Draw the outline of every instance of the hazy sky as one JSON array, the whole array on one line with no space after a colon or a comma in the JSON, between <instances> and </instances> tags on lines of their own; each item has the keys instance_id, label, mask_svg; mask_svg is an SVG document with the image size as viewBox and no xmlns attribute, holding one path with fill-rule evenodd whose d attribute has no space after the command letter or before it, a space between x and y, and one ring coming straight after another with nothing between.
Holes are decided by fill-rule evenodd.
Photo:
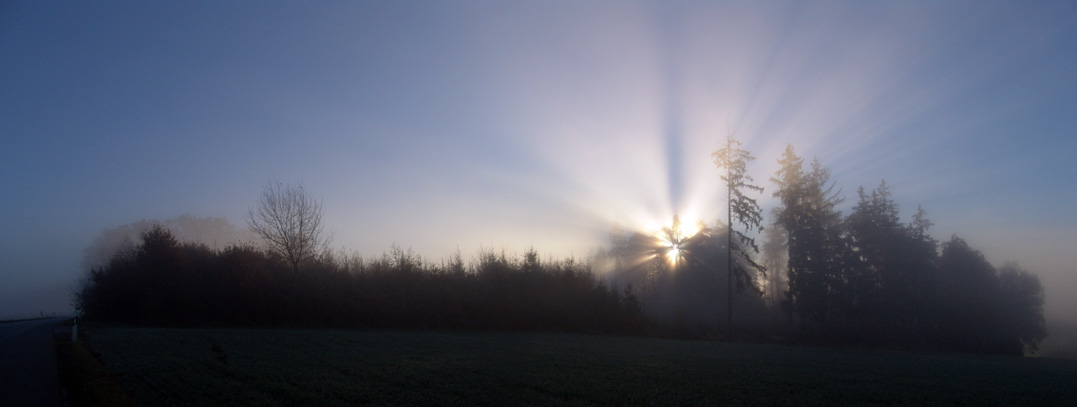
<instances>
[{"instance_id":1,"label":"hazy sky","mask_svg":"<svg viewBox=\"0 0 1077 407\"><path fill-rule=\"evenodd\" d=\"M1077 187L1077 4L1070 2L828 2L638 3L622 1L447 2L85 2L7 1L0 12L0 318L68 310L68 293L80 276L81 251L103 230L135 221L179 216L226 217L238 226L267 181L300 182L323 203L335 246L377 256L395 243L436 261L459 248L466 258L484 246L518 254L531 245L544 254L583 256L600 245L614 222L630 228L668 221L674 213L713 224L724 210L718 175L709 155L733 131L758 158L749 169L765 190L763 206L773 206L771 176L786 142L831 168L851 207L857 186L874 187L885 177L906 219L923 204L941 240L958 233L996 265L1012 259L1040 276L1047 290L1049 320L1077 307Z\"/></svg>"}]
</instances>

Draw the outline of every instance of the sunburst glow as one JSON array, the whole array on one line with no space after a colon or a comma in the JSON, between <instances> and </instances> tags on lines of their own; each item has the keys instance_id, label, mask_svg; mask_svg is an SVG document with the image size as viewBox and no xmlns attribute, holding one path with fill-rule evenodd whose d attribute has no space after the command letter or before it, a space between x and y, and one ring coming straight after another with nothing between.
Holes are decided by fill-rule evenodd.
<instances>
[{"instance_id":1,"label":"sunburst glow","mask_svg":"<svg viewBox=\"0 0 1077 407\"><path fill-rule=\"evenodd\" d=\"M680 251L679 246L678 244L672 244L672 245L667 253L667 255L670 259L671 262L676 263L680 255Z\"/></svg>"},{"instance_id":2,"label":"sunburst glow","mask_svg":"<svg viewBox=\"0 0 1077 407\"><path fill-rule=\"evenodd\" d=\"M672 223L668 226L660 229L654 234L658 241L658 250L664 253L670 263L675 266L688 254L687 248L685 244L689 238L699 233L701 225L697 222L692 222L686 227L682 226L679 217L674 215Z\"/></svg>"}]
</instances>

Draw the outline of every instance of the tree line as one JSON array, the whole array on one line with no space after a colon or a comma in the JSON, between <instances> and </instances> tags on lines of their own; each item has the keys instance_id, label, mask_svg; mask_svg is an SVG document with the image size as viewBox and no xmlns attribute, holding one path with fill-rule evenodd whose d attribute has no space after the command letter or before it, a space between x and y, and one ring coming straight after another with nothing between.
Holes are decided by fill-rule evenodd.
<instances>
[{"instance_id":1,"label":"tree line","mask_svg":"<svg viewBox=\"0 0 1077 407\"><path fill-rule=\"evenodd\" d=\"M905 224L885 182L870 191L860 188L849 215L842 214L843 197L818 159L807 165L790 144L779 159L780 168L770 179L778 202L765 229L761 209L752 196L763 192L748 175L747 166L754 158L731 138L712 156L727 187L728 207L725 223L682 225L678 219L659 233L614 229L608 248L585 260L541 261L533 248L518 259L486 250L467 263L459 256L434 264L398 247L374 260L331 252L321 226L321 206L296 185L270 184L248 216L248 228L259 236L262 244L231 244L220 250L195 243L179 242L167 228L156 226L142 233L139 245L119 245L107 263L94 266L76 295L76 303L88 316L115 322L167 325L267 325L503 329L633 333L703 337L788 337L811 342L1021 355L1046 338L1043 289L1037 277L1012 263L996 268L957 235L941 244L928 234L932 224L921 207Z\"/></svg>"},{"instance_id":2,"label":"tree line","mask_svg":"<svg viewBox=\"0 0 1077 407\"><path fill-rule=\"evenodd\" d=\"M841 200L830 181L830 172L815 159L807 168L792 146L788 146L778 162L782 165L772 180L778 186L773 195L781 200L774 217L786 245L786 271L788 287L781 304L805 335L855 343L1021 355L1026 349L1032 351L1047 334L1043 314L1044 291L1037 277L1011 263L996 269L981 254L956 235L939 245L928 233L932 224L921 207L908 223L901 222L898 209L885 182L869 192L862 187L857 191L858 200L847 217L838 208Z\"/></svg>"},{"instance_id":3,"label":"tree line","mask_svg":"<svg viewBox=\"0 0 1077 407\"><path fill-rule=\"evenodd\" d=\"M302 271L297 275L290 259L265 248L239 244L215 251L203 244L178 242L168 230L158 225L142 233L138 245L117 251L106 265L92 269L74 298L78 307L89 318L109 322L145 325L184 326L275 326L538 330L609 333L635 332L642 323L641 308L631 290L606 285L586 263L573 260L543 261L535 250L529 250L520 258L483 250L474 261L465 262L459 254L440 264L425 262L418 255L395 247L380 258L367 261L360 257L323 252L302 262Z\"/></svg>"},{"instance_id":4,"label":"tree line","mask_svg":"<svg viewBox=\"0 0 1077 407\"><path fill-rule=\"evenodd\" d=\"M871 192L859 187L857 201L847 216L840 209L843 199L830 178L830 171L816 159L807 165L790 144L779 159L780 168L771 180L778 203L766 228L761 228L761 209L746 192L761 192L744 170L753 157L734 140L727 140L725 147L713 153L718 167L725 170L721 178L727 187L728 211L725 223L695 225L688 236L678 231L680 221L658 234L617 230L611 233L611 248L606 255L613 281L634 283L647 315L665 322L665 327L704 333L789 335L806 342L1019 355L1034 351L1047 334L1043 313L1044 291L1037 277L1012 262L997 268L957 235L940 244L929 233L932 223L920 207L907 224L901 221L898 207L884 181Z\"/></svg>"}]
</instances>

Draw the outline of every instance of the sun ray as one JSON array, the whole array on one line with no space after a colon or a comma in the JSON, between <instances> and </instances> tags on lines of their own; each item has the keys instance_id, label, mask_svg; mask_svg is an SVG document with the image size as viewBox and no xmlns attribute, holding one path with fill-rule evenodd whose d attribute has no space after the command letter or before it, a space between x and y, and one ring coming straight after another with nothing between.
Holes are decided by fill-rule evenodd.
<instances>
[{"instance_id":1,"label":"sun ray","mask_svg":"<svg viewBox=\"0 0 1077 407\"><path fill-rule=\"evenodd\" d=\"M689 254L687 242L701 232L702 222L690 222L686 225L682 224L678 215L674 215L670 226L659 229L653 233L657 243L656 251L665 256L671 265L675 267L686 259Z\"/></svg>"}]
</instances>

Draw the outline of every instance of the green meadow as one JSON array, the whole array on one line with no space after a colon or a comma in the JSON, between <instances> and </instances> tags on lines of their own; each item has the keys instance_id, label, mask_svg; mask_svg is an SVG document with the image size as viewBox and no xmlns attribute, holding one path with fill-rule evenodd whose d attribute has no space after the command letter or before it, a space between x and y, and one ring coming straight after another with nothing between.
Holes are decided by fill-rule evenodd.
<instances>
[{"instance_id":1,"label":"green meadow","mask_svg":"<svg viewBox=\"0 0 1077 407\"><path fill-rule=\"evenodd\" d=\"M658 405L1071 405L1077 401L1077 360L1008 357L859 349L821 348L645 338L533 333L472 333L397 331L249 329L172 329L99 326L84 341L126 394L143 406L436 405Z\"/></svg>"}]
</instances>

